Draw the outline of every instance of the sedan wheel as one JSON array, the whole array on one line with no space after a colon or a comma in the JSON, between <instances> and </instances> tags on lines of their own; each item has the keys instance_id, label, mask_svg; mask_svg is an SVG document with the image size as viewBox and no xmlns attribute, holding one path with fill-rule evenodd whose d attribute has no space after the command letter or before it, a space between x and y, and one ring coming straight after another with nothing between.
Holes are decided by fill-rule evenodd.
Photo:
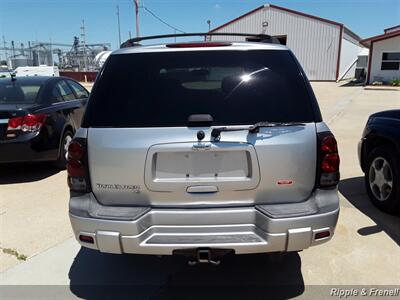
<instances>
[{"instance_id":1,"label":"sedan wheel","mask_svg":"<svg viewBox=\"0 0 400 300\"><path fill-rule=\"evenodd\" d=\"M68 134L64 138L63 144L64 152L63 150L65 159L67 162L68 156L68 148L72 140L72 136Z\"/></svg>"},{"instance_id":2,"label":"sedan wheel","mask_svg":"<svg viewBox=\"0 0 400 300\"><path fill-rule=\"evenodd\" d=\"M373 194L377 200L382 201L387 200L390 196L392 191L393 185L393 175L391 167L387 161L382 157L376 157L372 163L369 170L369 181L371 190Z\"/></svg>"},{"instance_id":3,"label":"sedan wheel","mask_svg":"<svg viewBox=\"0 0 400 300\"><path fill-rule=\"evenodd\" d=\"M60 169L65 169L68 157L68 149L69 145L71 142L73 137L73 133L69 131L66 131L64 134L60 144L59 157L57 161L55 163L56 167Z\"/></svg>"},{"instance_id":4,"label":"sedan wheel","mask_svg":"<svg viewBox=\"0 0 400 300\"><path fill-rule=\"evenodd\" d=\"M389 146L382 146L374 149L368 154L366 165L365 183L368 195L374 205L386 212L393 214L400 212L400 165L399 156L395 149Z\"/></svg>"}]
</instances>

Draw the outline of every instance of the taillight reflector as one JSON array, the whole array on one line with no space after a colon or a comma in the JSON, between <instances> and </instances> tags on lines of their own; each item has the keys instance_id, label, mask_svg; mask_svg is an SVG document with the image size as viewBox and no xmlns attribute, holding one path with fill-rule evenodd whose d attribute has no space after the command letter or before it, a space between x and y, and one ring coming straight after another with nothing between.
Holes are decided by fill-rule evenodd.
<instances>
[{"instance_id":1,"label":"taillight reflector","mask_svg":"<svg viewBox=\"0 0 400 300\"><path fill-rule=\"evenodd\" d=\"M88 192L90 189L89 179L88 172L86 164L87 163L86 150L86 140L79 138L75 138L70 144L68 148L67 172L68 174L68 184L71 191L80 192Z\"/></svg>"},{"instance_id":2,"label":"taillight reflector","mask_svg":"<svg viewBox=\"0 0 400 300\"><path fill-rule=\"evenodd\" d=\"M331 153L336 152L338 151L337 144L335 137L333 135L329 135L329 136L324 137L321 144L321 151L325 153Z\"/></svg>"},{"instance_id":3,"label":"taillight reflector","mask_svg":"<svg viewBox=\"0 0 400 300\"><path fill-rule=\"evenodd\" d=\"M91 236L83 235L79 235L79 240L86 243L94 244L94 238Z\"/></svg>"},{"instance_id":4,"label":"taillight reflector","mask_svg":"<svg viewBox=\"0 0 400 300\"><path fill-rule=\"evenodd\" d=\"M331 173L336 172L339 170L340 160L339 155L336 153L329 153L331 154L326 154L322 161L321 166L322 171L326 173Z\"/></svg>"},{"instance_id":5,"label":"taillight reflector","mask_svg":"<svg viewBox=\"0 0 400 300\"><path fill-rule=\"evenodd\" d=\"M338 184L340 177L339 169L340 163L340 156L339 158L337 143L335 138L331 132L323 132L318 134L319 146L318 152L319 151L318 158L319 156L317 175L318 173L317 182L317 186L323 188L328 188L336 186Z\"/></svg>"},{"instance_id":6,"label":"taillight reflector","mask_svg":"<svg viewBox=\"0 0 400 300\"><path fill-rule=\"evenodd\" d=\"M9 119L8 124L8 129L6 130L20 130L22 125L23 117L17 117Z\"/></svg>"},{"instance_id":7,"label":"taillight reflector","mask_svg":"<svg viewBox=\"0 0 400 300\"><path fill-rule=\"evenodd\" d=\"M69 159L77 160L82 159L82 158L84 154L84 149L82 145L78 142L76 141L72 141L69 146L68 149L68 153Z\"/></svg>"},{"instance_id":8,"label":"taillight reflector","mask_svg":"<svg viewBox=\"0 0 400 300\"><path fill-rule=\"evenodd\" d=\"M85 172L84 168L82 164L79 160L69 159L67 165L67 171L69 176L74 177L83 177L85 176Z\"/></svg>"},{"instance_id":9,"label":"taillight reflector","mask_svg":"<svg viewBox=\"0 0 400 300\"><path fill-rule=\"evenodd\" d=\"M12 131L19 130L25 132L36 132L40 130L44 123L48 115L44 114L29 114L21 117L17 117L9 119L7 131Z\"/></svg>"},{"instance_id":10,"label":"taillight reflector","mask_svg":"<svg viewBox=\"0 0 400 300\"><path fill-rule=\"evenodd\" d=\"M315 234L315 240L317 240L328 237L330 236L330 232L328 231L321 231L323 232L319 232Z\"/></svg>"},{"instance_id":11,"label":"taillight reflector","mask_svg":"<svg viewBox=\"0 0 400 300\"><path fill-rule=\"evenodd\" d=\"M209 47L220 47L233 45L231 43L227 42L193 42L191 43L181 43L167 44L166 47L171 48L190 48Z\"/></svg>"}]
</instances>

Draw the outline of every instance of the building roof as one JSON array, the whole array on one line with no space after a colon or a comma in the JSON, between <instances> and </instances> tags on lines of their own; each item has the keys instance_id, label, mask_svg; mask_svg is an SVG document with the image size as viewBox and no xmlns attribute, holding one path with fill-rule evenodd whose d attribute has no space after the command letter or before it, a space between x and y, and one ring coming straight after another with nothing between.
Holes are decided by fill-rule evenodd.
<instances>
[{"instance_id":1,"label":"building roof","mask_svg":"<svg viewBox=\"0 0 400 300\"><path fill-rule=\"evenodd\" d=\"M384 29L384 33L387 33L395 31L400 30L400 24L398 25L387 28Z\"/></svg>"},{"instance_id":2,"label":"building roof","mask_svg":"<svg viewBox=\"0 0 400 300\"><path fill-rule=\"evenodd\" d=\"M400 35L400 28L399 30L393 31L379 35L368 38L360 41L362 44L368 47L374 42L387 39L398 36Z\"/></svg>"},{"instance_id":3,"label":"building roof","mask_svg":"<svg viewBox=\"0 0 400 300\"><path fill-rule=\"evenodd\" d=\"M319 17L298 11L279 6L271 4L265 4L250 11L232 20L213 29L212 28L211 32L219 31L218 30L223 28L235 22L260 10L261 10L266 7L269 7L280 10L295 14L320 21L323 22L335 25L345 28L346 32L351 36L358 41L362 40L361 39L360 37L342 24L331 20Z\"/></svg>"},{"instance_id":4,"label":"building roof","mask_svg":"<svg viewBox=\"0 0 400 300\"><path fill-rule=\"evenodd\" d=\"M357 41L359 42L363 39L361 37L352 31L347 27L343 25L344 31L347 34Z\"/></svg>"},{"instance_id":5,"label":"building roof","mask_svg":"<svg viewBox=\"0 0 400 300\"><path fill-rule=\"evenodd\" d=\"M211 30L210 31L210 32L214 32L227 26L241 19L258 11L264 8L265 6L266 5L262 5L234 19L215 28Z\"/></svg>"},{"instance_id":6,"label":"building roof","mask_svg":"<svg viewBox=\"0 0 400 300\"><path fill-rule=\"evenodd\" d=\"M299 15L313 19L321 21L327 23L340 26L342 26L344 25L335 21L334 21L319 17L309 14L294 10L271 4L267 5L268 6L272 8L273 8L284 11Z\"/></svg>"}]
</instances>

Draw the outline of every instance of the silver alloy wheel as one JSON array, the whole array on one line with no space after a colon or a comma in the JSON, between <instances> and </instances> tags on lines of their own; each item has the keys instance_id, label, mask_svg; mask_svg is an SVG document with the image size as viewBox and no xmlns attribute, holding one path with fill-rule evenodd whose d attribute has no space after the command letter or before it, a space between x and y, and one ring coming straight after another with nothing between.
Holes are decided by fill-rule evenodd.
<instances>
[{"instance_id":1,"label":"silver alloy wheel","mask_svg":"<svg viewBox=\"0 0 400 300\"><path fill-rule=\"evenodd\" d=\"M68 134L67 134L64 139L64 143L63 148L64 146L65 160L69 159L68 158L68 148L72 140L72 137Z\"/></svg>"},{"instance_id":2,"label":"silver alloy wheel","mask_svg":"<svg viewBox=\"0 0 400 300\"><path fill-rule=\"evenodd\" d=\"M390 196L392 191L393 183L393 173L390 165L385 158L381 157L376 157L373 161L370 167L369 172L369 182L371 190L375 198L380 201L386 201Z\"/></svg>"}]
</instances>

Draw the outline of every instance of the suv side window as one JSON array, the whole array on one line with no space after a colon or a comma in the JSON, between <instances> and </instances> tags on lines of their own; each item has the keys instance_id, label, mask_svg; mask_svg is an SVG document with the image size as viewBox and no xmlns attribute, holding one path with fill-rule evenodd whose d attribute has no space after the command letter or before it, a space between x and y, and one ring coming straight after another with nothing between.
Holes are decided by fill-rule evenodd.
<instances>
[{"instance_id":1,"label":"suv side window","mask_svg":"<svg viewBox=\"0 0 400 300\"><path fill-rule=\"evenodd\" d=\"M65 81L61 81L56 85L60 87L60 92L64 101L74 100L75 98L75 96L72 90L67 84Z\"/></svg>"},{"instance_id":2,"label":"suv side window","mask_svg":"<svg viewBox=\"0 0 400 300\"><path fill-rule=\"evenodd\" d=\"M69 80L68 79L68 84L70 85L77 96L78 99L87 98L89 97L89 94L84 87L83 87L77 83L73 81Z\"/></svg>"}]
</instances>

